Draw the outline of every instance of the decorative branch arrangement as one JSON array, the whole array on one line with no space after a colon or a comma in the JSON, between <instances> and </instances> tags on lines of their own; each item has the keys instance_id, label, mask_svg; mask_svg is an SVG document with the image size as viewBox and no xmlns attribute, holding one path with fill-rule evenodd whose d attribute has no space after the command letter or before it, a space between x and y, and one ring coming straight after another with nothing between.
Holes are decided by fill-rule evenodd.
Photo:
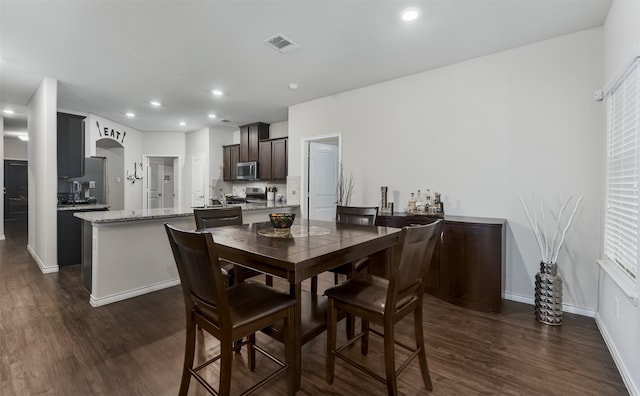
<instances>
[{"instance_id":1,"label":"decorative branch arrangement","mask_svg":"<svg viewBox=\"0 0 640 396\"><path fill-rule=\"evenodd\" d=\"M350 202L354 183L353 175L351 174L346 178L345 178L342 164L341 163L339 173L339 179L337 188L338 198L338 205L344 206L348 206Z\"/></svg>"},{"instance_id":2,"label":"decorative branch arrangement","mask_svg":"<svg viewBox=\"0 0 640 396\"><path fill-rule=\"evenodd\" d=\"M573 200L573 195L567 198L564 204L560 205L560 199L558 196L558 204L559 212L557 214L550 210L554 222L553 227L553 238L545 225L544 206L542 200L539 196L534 195L533 202L533 219L524 200L520 195L520 200L530 223L537 241L543 263L556 263L561 248L565 240L566 234L583 200L583 196L580 196L575 203L573 210L567 219L565 213L569 203Z\"/></svg>"}]
</instances>

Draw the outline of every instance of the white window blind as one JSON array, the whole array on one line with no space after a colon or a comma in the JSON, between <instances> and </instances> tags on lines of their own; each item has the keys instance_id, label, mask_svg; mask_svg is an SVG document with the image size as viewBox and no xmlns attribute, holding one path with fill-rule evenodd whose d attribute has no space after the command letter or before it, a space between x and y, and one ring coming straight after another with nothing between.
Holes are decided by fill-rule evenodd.
<instances>
[{"instance_id":1,"label":"white window blind","mask_svg":"<svg viewBox=\"0 0 640 396\"><path fill-rule=\"evenodd\" d=\"M640 58L636 58L631 67L612 89L608 96L607 133L607 159L604 237L604 253L607 258L622 268L634 280L637 275L639 217L639 205L640 143Z\"/></svg>"}]
</instances>

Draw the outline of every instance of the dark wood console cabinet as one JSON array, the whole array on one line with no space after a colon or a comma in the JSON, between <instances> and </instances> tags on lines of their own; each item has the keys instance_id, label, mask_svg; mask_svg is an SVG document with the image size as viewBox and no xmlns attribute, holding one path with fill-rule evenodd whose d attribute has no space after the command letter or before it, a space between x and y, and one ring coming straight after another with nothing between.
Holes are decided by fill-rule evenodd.
<instances>
[{"instance_id":1,"label":"dark wood console cabinet","mask_svg":"<svg viewBox=\"0 0 640 396\"><path fill-rule=\"evenodd\" d=\"M445 216L441 235L432 260L427 279L426 290L429 293L454 304L484 312L500 312L501 308L506 249L505 239L506 233L506 219L501 219L453 216ZM392 216L378 216L377 224L381 226L401 227L413 224L427 224L436 221L439 217L396 214Z\"/></svg>"}]
</instances>

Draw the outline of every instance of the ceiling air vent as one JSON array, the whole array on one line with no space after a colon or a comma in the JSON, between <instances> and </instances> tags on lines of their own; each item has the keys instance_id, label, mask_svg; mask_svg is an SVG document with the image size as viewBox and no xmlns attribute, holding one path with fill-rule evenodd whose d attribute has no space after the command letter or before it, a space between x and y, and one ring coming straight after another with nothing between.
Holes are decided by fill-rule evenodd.
<instances>
[{"instance_id":1,"label":"ceiling air vent","mask_svg":"<svg viewBox=\"0 0 640 396\"><path fill-rule=\"evenodd\" d=\"M281 34L278 34L265 40L265 44L269 46L282 53L287 53L301 47L292 41Z\"/></svg>"},{"instance_id":2,"label":"ceiling air vent","mask_svg":"<svg viewBox=\"0 0 640 396\"><path fill-rule=\"evenodd\" d=\"M227 119L222 119L220 120L218 121L220 122L224 122L226 123L231 122Z\"/></svg>"}]
</instances>

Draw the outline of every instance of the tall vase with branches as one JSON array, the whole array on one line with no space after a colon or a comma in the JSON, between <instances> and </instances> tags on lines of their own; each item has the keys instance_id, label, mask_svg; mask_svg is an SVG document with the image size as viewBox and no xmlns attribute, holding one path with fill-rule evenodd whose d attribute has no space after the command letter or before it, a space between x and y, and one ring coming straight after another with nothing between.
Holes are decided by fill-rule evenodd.
<instances>
[{"instance_id":1,"label":"tall vase with branches","mask_svg":"<svg viewBox=\"0 0 640 396\"><path fill-rule=\"evenodd\" d=\"M539 196L534 195L531 212L521 195L520 200L533 231L541 257L540 269L535 278L535 313L538 320L543 323L553 325L560 325L562 321L562 280L557 271L557 261L559 253L565 241L566 235L583 200L583 196L579 197L574 201L572 196L568 197L563 204L558 196L557 203L557 212L549 209L552 218L550 223L545 223L545 205ZM567 209L572 201L575 202L569 215Z\"/></svg>"},{"instance_id":2,"label":"tall vase with branches","mask_svg":"<svg viewBox=\"0 0 640 396\"><path fill-rule=\"evenodd\" d=\"M342 164L340 164L339 173L339 178L338 182L337 191L338 205L343 206L349 206L351 200L352 192L354 185L354 181L352 173L347 176L344 175L344 170Z\"/></svg>"}]
</instances>

